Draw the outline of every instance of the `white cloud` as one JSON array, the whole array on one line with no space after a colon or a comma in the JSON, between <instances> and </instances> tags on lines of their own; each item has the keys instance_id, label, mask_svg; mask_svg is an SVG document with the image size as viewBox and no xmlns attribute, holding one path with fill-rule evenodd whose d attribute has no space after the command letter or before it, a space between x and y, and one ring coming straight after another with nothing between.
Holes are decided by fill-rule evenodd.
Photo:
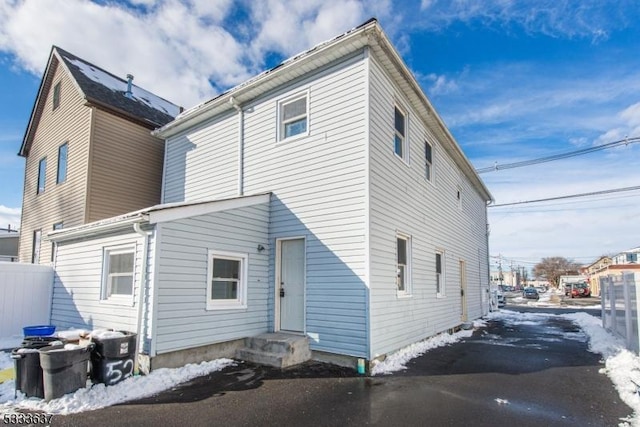
<instances>
[{"instance_id":1,"label":"white cloud","mask_svg":"<svg viewBox=\"0 0 640 427\"><path fill-rule=\"evenodd\" d=\"M6 228L9 226L13 229L18 229L20 225L20 216L21 208L10 208L0 204L0 228Z\"/></svg>"},{"instance_id":2,"label":"white cloud","mask_svg":"<svg viewBox=\"0 0 640 427\"><path fill-rule=\"evenodd\" d=\"M596 42L607 38L611 32L635 24L635 17L629 15L628 10L637 10L631 0L622 0L612 7L607 3L597 0L583 0L578 2L571 0L525 0L515 1L493 0L422 0L420 8L424 15L417 25L433 30L443 30L457 22L476 24L508 30L510 26L518 26L531 33L538 33L554 37L587 37Z\"/></svg>"},{"instance_id":3,"label":"white cloud","mask_svg":"<svg viewBox=\"0 0 640 427\"><path fill-rule=\"evenodd\" d=\"M0 50L13 54L19 66L37 75L42 74L52 43L117 75L134 74L138 85L178 104L189 107L208 99L219 92L244 81L264 68L267 54L274 53L285 57L311 47L361 23L365 15L363 3L355 0L343 2L338 0L299 2L279 1L235 3L229 0L216 1L198 0L160 0L156 1L134 0L128 4L107 2L100 4L84 0L50 0L44 8L39 0L9 0L0 5ZM247 13L251 21L238 23L232 27L224 23L233 7L250 7Z\"/></svg>"}]
</instances>

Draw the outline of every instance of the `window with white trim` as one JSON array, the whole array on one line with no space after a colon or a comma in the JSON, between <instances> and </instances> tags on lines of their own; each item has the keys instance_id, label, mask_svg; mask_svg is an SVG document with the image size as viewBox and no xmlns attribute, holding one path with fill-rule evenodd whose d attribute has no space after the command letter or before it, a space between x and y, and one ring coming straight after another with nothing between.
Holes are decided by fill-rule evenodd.
<instances>
[{"instance_id":1,"label":"window with white trim","mask_svg":"<svg viewBox=\"0 0 640 427\"><path fill-rule=\"evenodd\" d=\"M133 294L134 284L135 246L129 246L125 247L104 248L102 300L120 300L131 301Z\"/></svg>"},{"instance_id":2,"label":"window with white trim","mask_svg":"<svg viewBox=\"0 0 640 427\"><path fill-rule=\"evenodd\" d=\"M308 98L308 92L303 93L278 102L278 140L280 141L297 136L308 135L309 129Z\"/></svg>"},{"instance_id":3,"label":"window with white trim","mask_svg":"<svg viewBox=\"0 0 640 427\"><path fill-rule=\"evenodd\" d=\"M248 254L220 252L210 250L208 253L207 309L215 309L246 308L246 302L248 270Z\"/></svg>"},{"instance_id":4,"label":"window with white trim","mask_svg":"<svg viewBox=\"0 0 640 427\"><path fill-rule=\"evenodd\" d=\"M397 271L396 284L397 282L397 292L400 294L410 294L411 290L411 253L410 236L397 234L396 239Z\"/></svg>"},{"instance_id":5,"label":"window with white trim","mask_svg":"<svg viewBox=\"0 0 640 427\"><path fill-rule=\"evenodd\" d=\"M458 209L462 210L462 187L458 185L456 189L456 200Z\"/></svg>"},{"instance_id":6,"label":"window with white trim","mask_svg":"<svg viewBox=\"0 0 640 427\"><path fill-rule=\"evenodd\" d=\"M445 286L444 263L444 254L442 251L438 251L435 253L436 289L436 293L438 297L445 296Z\"/></svg>"},{"instance_id":7,"label":"window with white trim","mask_svg":"<svg viewBox=\"0 0 640 427\"><path fill-rule=\"evenodd\" d=\"M432 146L429 142L425 141L425 177L428 181L432 181L433 168L432 157Z\"/></svg>"},{"instance_id":8,"label":"window with white trim","mask_svg":"<svg viewBox=\"0 0 640 427\"><path fill-rule=\"evenodd\" d=\"M394 109L394 127L395 131L394 136L394 150L395 154L401 158L406 161L407 159L407 143L406 132L407 128L406 123L406 114L401 108L396 105Z\"/></svg>"}]
</instances>

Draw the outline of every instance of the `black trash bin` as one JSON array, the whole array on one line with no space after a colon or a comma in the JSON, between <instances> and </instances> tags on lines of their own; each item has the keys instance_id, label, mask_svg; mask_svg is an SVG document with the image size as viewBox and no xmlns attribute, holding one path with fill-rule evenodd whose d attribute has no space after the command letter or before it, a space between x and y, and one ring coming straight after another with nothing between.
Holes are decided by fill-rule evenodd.
<instances>
[{"instance_id":1,"label":"black trash bin","mask_svg":"<svg viewBox=\"0 0 640 427\"><path fill-rule=\"evenodd\" d=\"M137 334L125 331L120 331L124 336L120 337L102 338L98 336L92 338L95 345L95 348L91 355L91 377L94 383L103 383L108 386L116 384L133 375L134 371L136 354L136 342Z\"/></svg>"},{"instance_id":2,"label":"black trash bin","mask_svg":"<svg viewBox=\"0 0 640 427\"><path fill-rule=\"evenodd\" d=\"M45 347L62 348L65 341L55 337L28 337L23 340L21 347L12 350L12 358L14 359L15 371L15 387L16 391L20 391L28 397L44 398L43 377L43 373L38 350ZM60 342L60 345L52 346L50 345L56 342Z\"/></svg>"},{"instance_id":3,"label":"black trash bin","mask_svg":"<svg viewBox=\"0 0 640 427\"><path fill-rule=\"evenodd\" d=\"M90 354L94 347L93 342L87 346L76 346L70 349L45 347L39 350L40 360L43 373L44 399L47 401L61 397L66 394L74 392L81 388L86 387L87 383Z\"/></svg>"}]
</instances>

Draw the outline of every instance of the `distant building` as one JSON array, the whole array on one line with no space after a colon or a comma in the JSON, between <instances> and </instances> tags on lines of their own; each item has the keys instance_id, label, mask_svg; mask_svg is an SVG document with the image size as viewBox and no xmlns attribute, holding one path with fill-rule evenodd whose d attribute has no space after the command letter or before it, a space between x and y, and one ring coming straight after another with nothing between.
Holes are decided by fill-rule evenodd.
<instances>
[{"instance_id":1,"label":"distant building","mask_svg":"<svg viewBox=\"0 0 640 427\"><path fill-rule=\"evenodd\" d=\"M16 262L18 259L19 233L15 231L11 230L12 231L0 231L0 262Z\"/></svg>"}]
</instances>

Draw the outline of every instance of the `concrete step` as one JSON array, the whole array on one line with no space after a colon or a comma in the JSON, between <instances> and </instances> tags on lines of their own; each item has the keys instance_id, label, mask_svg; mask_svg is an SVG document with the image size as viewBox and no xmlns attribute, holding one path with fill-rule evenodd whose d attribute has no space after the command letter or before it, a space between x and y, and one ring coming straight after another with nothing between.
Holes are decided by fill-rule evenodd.
<instances>
[{"instance_id":1,"label":"concrete step","mask_svg":"<svg viewBox=\"0 0 640 427\"><path fill-rule=\"evenodd\" d=\"M236 358L251 362L280 368L284 368L302 363L311 359L311 353L309 346L308 338L304 336L279 332L263 334L245 339L245 347L236 351Z\"/></svg>"}]
</instances>

